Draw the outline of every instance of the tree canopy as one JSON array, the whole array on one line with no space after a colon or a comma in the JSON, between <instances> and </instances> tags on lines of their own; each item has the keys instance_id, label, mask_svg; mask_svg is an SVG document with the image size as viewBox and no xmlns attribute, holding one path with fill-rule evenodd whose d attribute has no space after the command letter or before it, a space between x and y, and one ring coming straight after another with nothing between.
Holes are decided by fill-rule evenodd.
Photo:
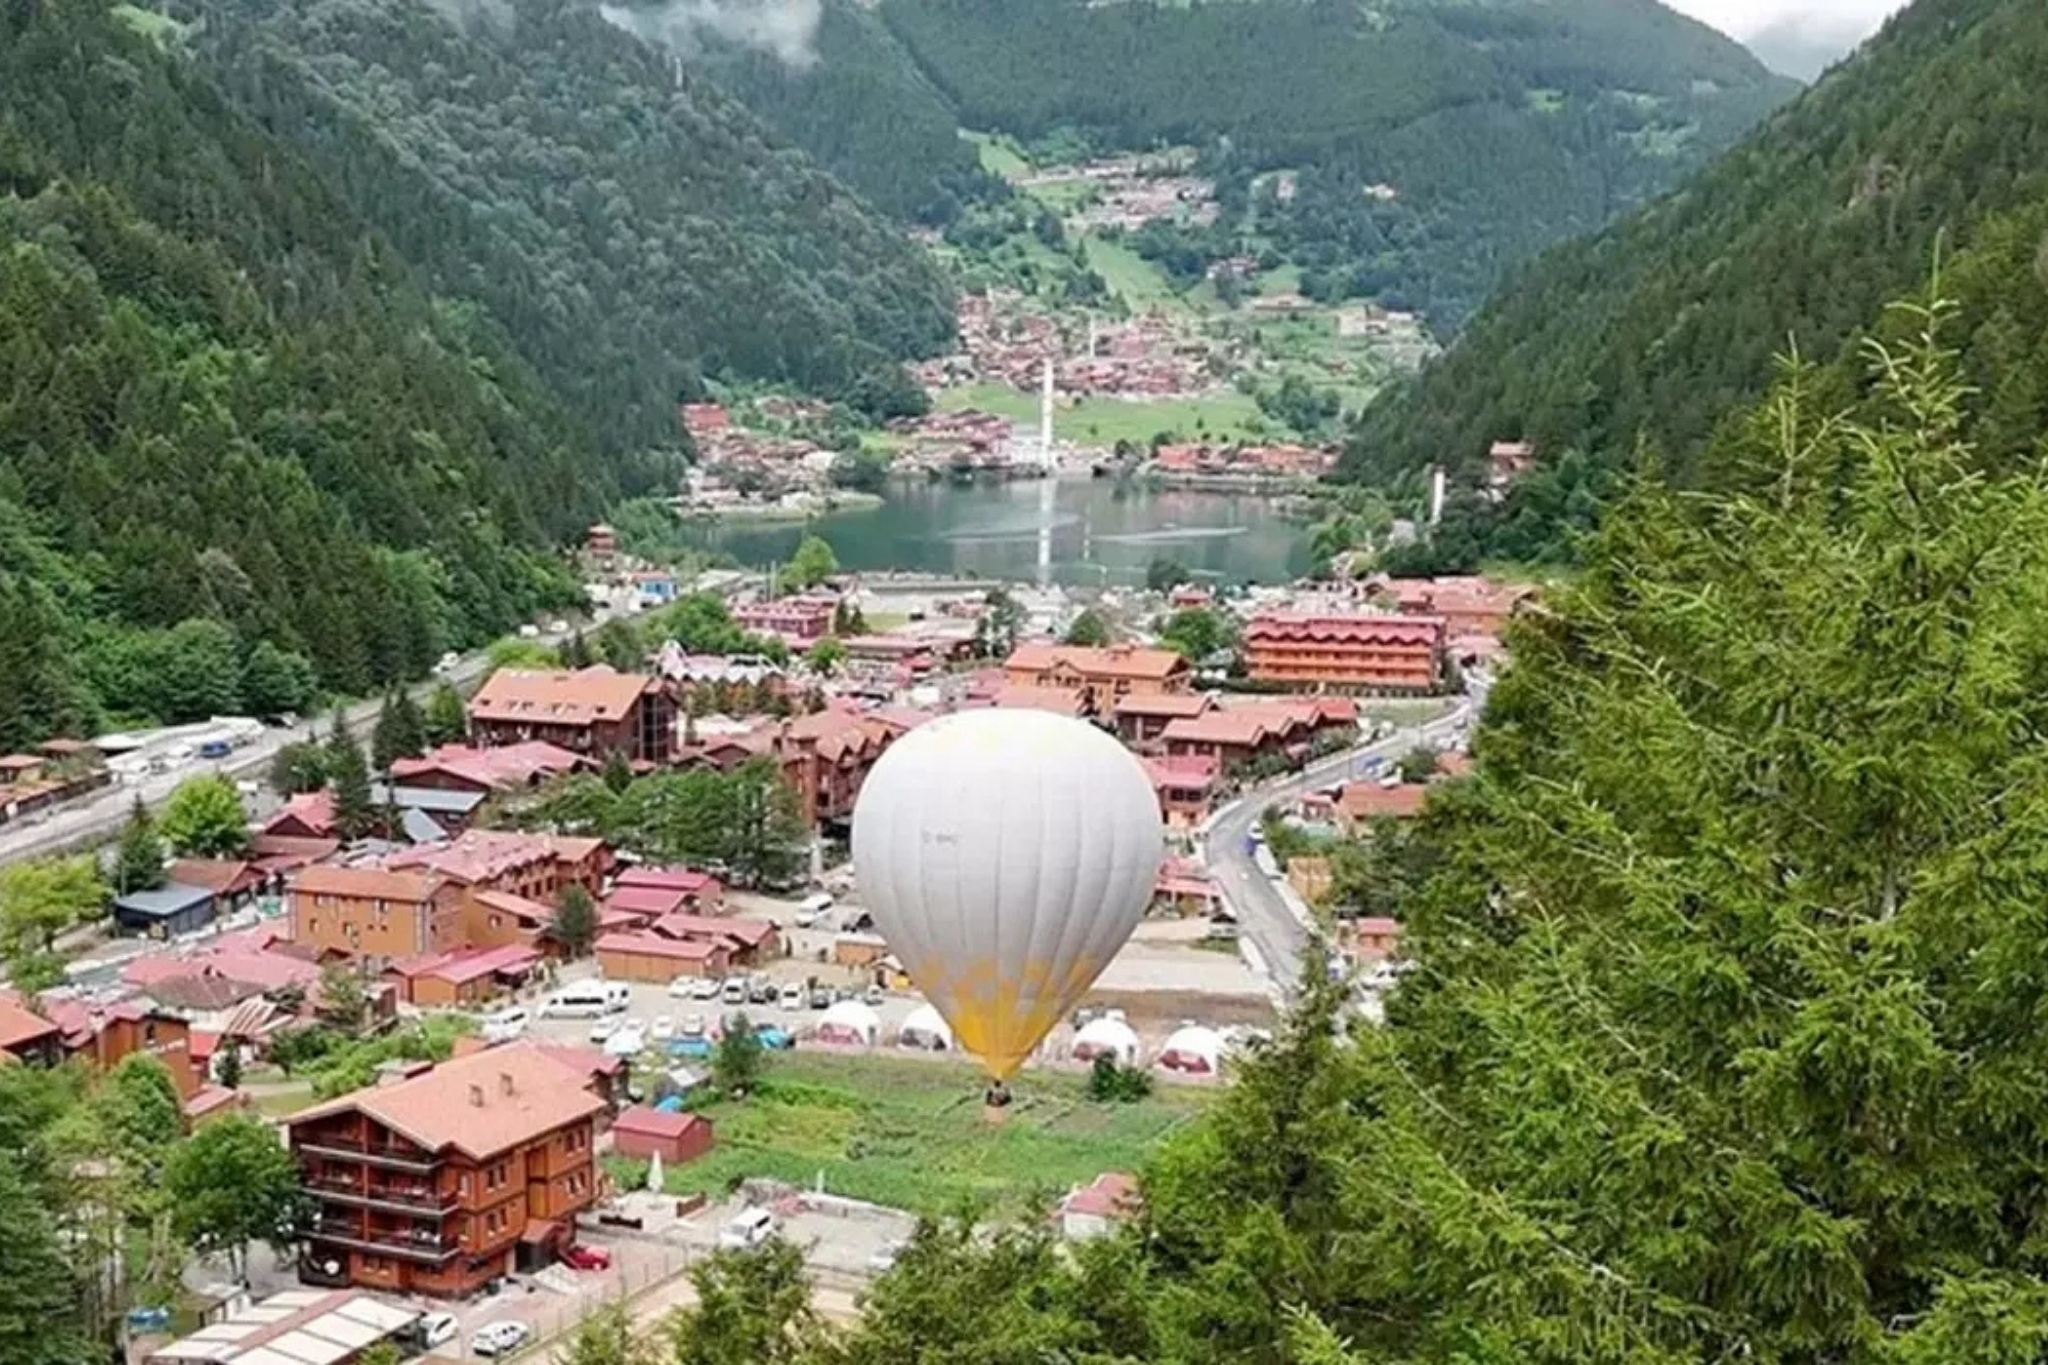
<instances>
[{"instance_id":1,"label":"tree canopy","mask_svg":"<svg viewBox=\"0 0 2048 1365\"><path fill-rule=\"evenodd\" d=\"M174 789L165 805L159 825L163 839L180 857L219 858L237 855L247 850L249 841L248 816L239 791L232 780L212 773L187 778Z\"/></svg>"}]
</instances>

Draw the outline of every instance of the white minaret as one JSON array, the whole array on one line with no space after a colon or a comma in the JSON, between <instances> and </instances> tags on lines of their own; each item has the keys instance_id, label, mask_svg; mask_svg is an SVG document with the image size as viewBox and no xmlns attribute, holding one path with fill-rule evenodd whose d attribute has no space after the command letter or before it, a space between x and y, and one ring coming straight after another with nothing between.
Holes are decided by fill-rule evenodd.
<instances>
[{"instance_id":1,"label":"white minaret","mask_svg":"<svg viewBox=\"0 0 2048 1365\"><path fill-rule=\"evenodd\" d=\"M1433 527L1440 524L1446 493L1446 473L1442 465L1432 466L1429 523Z\"/></svg>"},{"instance_id":2,"label":"white minaret","mask_svg":"<svg viewBox=\"0 0 2048 1365\"><path fill-rule=\"evenodd\" d=\"M1048 358L1043 363L1040 416L1040 443L1039 454L1041 467L1049 473L1055 468L1053 440L1054 370L1052 359Z\"/></svg>"}]
</instances>

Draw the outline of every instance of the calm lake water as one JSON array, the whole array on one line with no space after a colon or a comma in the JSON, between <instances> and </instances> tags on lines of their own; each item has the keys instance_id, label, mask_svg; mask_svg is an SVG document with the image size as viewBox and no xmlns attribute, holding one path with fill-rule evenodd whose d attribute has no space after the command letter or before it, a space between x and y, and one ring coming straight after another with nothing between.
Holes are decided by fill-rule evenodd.
<instances>
[{"instance_id":1,"label":"calm lake water","mask_svg":"<svg viewBox=\"0 0 2048 1365\"><path fill-rule=\"evenodd\" d=\"M898 569L1026 581L1038 579L1040 528L1050 526L1049 579L1068 584L1141 584L1154 558L1175 559L1212 582L1284 581L1311 567L1305 527L1282 519L1268 500L1217 493L1119 486L1114 480L1064 479L1003 484L893 483L882 507L833 514L812 524L831 543L842 566L854 570ZM807 527L798 523L704 525L697 541L753 568L786 559ZM1048 513L1042 501L1049 490L1053 503Z\"/></svg>"}]
</instances>

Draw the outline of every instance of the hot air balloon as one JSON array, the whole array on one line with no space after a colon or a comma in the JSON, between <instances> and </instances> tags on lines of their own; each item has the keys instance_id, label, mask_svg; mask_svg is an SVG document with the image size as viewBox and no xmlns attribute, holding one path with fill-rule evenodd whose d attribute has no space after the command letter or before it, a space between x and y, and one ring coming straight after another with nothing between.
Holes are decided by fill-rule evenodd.
<instances>
[{"instance_id":1,"label":"hot air balloon","mask_svg":"<svg viewBox=\"0 0 2048 1365\"><path fill-rule=\"evenodd\" d=\"M859 891L878 928L965 1049L978 1056L995 1083L992 1099L1056 1023L1075 1005L1131 934L1148 902L1162 853L1162 827L1155 794L1141 764L1112 738L1085 722L1033 709L987 709L949 715L911 730L881 757L863 785L853 817L852 840Z\"/></svg>"}]
</instances>

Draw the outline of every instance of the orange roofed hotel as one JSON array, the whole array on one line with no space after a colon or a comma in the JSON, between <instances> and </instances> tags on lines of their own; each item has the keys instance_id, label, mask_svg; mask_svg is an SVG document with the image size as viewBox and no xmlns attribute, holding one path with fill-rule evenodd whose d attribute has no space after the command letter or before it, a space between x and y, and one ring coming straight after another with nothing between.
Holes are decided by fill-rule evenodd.
<instances>
[{"instance_id":1,"label":"orange roofed hotel","mask_svg":"<svg viewBox=\"0 0 2048 1365\"><path fill-rule=\"evenodd\" d=\"M1243 633L1243 658L1250 679L1300 690L1419 694L1433 693L1440 687L1446 632L1442 618L1385 614L1304 614L1273 612L1251 616Z\"/></svg>"},{"instance_id":2,"label":"orange roofed hotel","mask_svg":"<svg viewBox=\"0 0 2048 1365\"><path fill-rule=\"evenodd\" d=\"M648 675L620 673L601 665L574 671L498 669L468 702L470 738L478 746L489 747L541 741L576 754L601 757L617 751L634 763L662 763L670 759L675 716L674 701L662 680Z\"/></svg>"},{"instance_id":3,"label":"orange roofed hotel","mask_svg":"<svg viewBox=\"0 0 2048 1365\"><path fill-rule=\"evenodd\" d=\"M430 1296L464 1296L521 1267L543 1265L572 1235L574 1214L595 1201L594 1118L606 1107L579 1070L532 1046L518 1045L470 1052L398 1083L367 1087L297 1114L289 1120L289 1140L307 1198L300 1277L310 1283L359 1286Z\"/></svg>"},{"instance_id":4,"label":"orange roofed hotel","mask_svg":"<svg viewBox=\"0 0 2048 1365\"><path fill-rule=\"evenodd\" d=\"M1187 661L1174 651L1121 645L1098 648L1035 643L1018 646L1004 664L1005 681L1009 686L1079 691L1090 714L1106 718L1114 713L1119 701L1132 696L1179 693L1189 690L1191 674Z\"/></svg>"}]
</instances>

